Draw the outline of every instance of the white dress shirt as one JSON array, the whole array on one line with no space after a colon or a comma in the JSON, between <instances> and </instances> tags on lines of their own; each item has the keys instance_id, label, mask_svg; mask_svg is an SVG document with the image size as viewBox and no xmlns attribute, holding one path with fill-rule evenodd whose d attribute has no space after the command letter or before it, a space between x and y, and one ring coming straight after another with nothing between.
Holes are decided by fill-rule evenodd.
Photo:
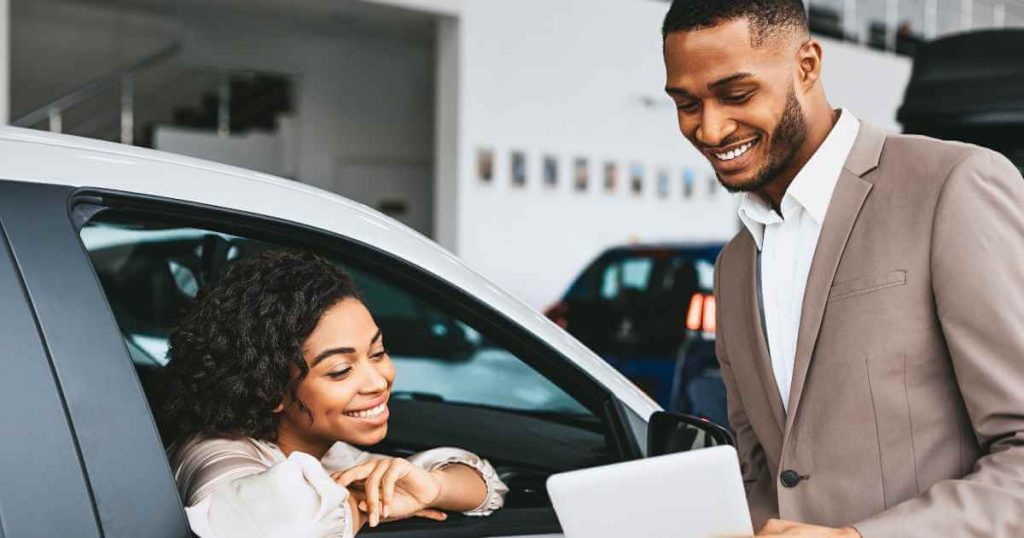
<instances>
[{"instance_id":1,"label":"white dress shirt","mask_svg":"<svg viewBox=\"0 0 1024 538\"><path fill-rule=\"evenodd\" d=\"M837 182L859 130L859 122L849 111L842 109L839 119L823 142L790 184L781 202L781 217L756 193L744 193L740 195L739 217L752 236L760 252L761 305L772 367L782 401L787 411L804 295L809 271L823 223Z\"/></svg>"}]
</instances>

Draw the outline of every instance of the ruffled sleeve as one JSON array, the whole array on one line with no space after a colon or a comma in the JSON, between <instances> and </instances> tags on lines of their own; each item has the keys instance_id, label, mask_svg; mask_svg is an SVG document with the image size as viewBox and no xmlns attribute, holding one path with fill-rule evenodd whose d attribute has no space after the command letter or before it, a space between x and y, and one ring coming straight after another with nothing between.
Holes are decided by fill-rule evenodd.
<instances>
[{"instance_id":1,"label":"ruffled sleeve","mask_svg":"<svg viewBox=\"0 0 1024 538\"><path fill-rule=\"evenodd\" d=\"M350 538L354 537L353 518L348 502L349 490L334 482L318 460L307 454L295 452L286 459L261 468L256 460L237 457L214 458L215 464L205 469L199 469L202 482L187 499L186 515L193 532L202 538ZM246 463L246 470L239 472L237 464ZM227 476L230 480L217 480Z\"/></svg>"},{"instance_id":2,"label":"ruffled sleeve","mask_svg":"<svg viewBox=\"0 0 1024 538\"><path fill-rule=\"evenodd\" d=\"M489 462L466 450L445 447L447 448L438 448L415 454L408 458L410 462L429 471L440 469L455 464L467 465L477 471L485 482L487 490L487 496L480 506L463 514L469 516L486 516L503 507L505 497L508 492L508 487L498 476L494 468Z\"/></svg>"}]
</instances>

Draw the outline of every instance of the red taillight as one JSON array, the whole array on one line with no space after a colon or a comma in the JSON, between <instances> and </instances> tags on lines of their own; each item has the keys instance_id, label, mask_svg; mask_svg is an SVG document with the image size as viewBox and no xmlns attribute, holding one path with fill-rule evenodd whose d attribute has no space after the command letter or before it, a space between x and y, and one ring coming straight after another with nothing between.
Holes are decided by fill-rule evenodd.
<instances>
[{"instance_id":1,"label":"red taillight","mask_svg":"<svg viewBox=\"0 0 1024 538\"><path fill-rule=\"evenodd\" d=\"M709 294L705 296L702 329L704 333L714 334L716 331L716 300L714 296Z\"/></svg>"},{"instance_id":2,"label":"red taillight","mask_svg":"<svg viewBox=\"0 0 1024 538\"><path fill-rule=\"evenodd\" d=\"M697 331L701 329L702 321L702 317L704 310L704 294L700 293L695 293L691 299L686 318L686 328L692 331Z\"/></svg>"},{"instance_id":3,"label":"red taillight","mask_svg":"<svg viewBox=\"0 0 1024 538\"><path fill-rule=\"evenodd\" d=\"M568 329L568 321L567 316L569 307L568 303L560 302L548 308L544 313L546 317L547 317L564 329Z\"/></svg>"},{"instance_id":4,"label":"red taillight","mask_svg":"<svg viewBox=\"0 0 1024 538\"><path fill-rule=\"evenodd\" d=\"M691 298L686 317L686 329L693 331L699 331L710 334L716 333L716 301L714 296L710 294L699 293L695 293Z\"/></svg>"}]
</instances>

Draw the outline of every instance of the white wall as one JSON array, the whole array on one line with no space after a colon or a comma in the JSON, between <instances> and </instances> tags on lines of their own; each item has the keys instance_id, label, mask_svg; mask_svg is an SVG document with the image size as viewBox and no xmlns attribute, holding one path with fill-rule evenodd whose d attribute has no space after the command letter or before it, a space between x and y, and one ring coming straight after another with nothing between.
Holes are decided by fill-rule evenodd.
<instances>
[{"instance_id":1,"label":"white wall","mask_svg":"<svg viewBox=\"0 0 1024 538\"><path fill-rule=\"evenodd\" d=\"M298 176L302 181L332 190L338 190L339 168L388 164L431 165L434 157L434 78L432 45L398 40L338 27L312 28L280 21L235 16L184 18L182 24L187 61L195 64L252 69L289 74L296 78L296 119L298 126ZM432 207L432 199L413 201Z\"/></svg>"},{"instance_id":2,"label":"white wall","mask_svg":"<svg viewBox=\"0 0 1024 538\"><path fill-rule=\"evenodd\" d=\"M156 129L154 136L154 148L160 150L242 167L280 176L287 175L285 168L285 150L287 146L280 132L269 133L255 132L220 137L216 133L208 131L165 126L161 126Z\"/></svg>"},{"instance_id":3,"label":"white wall","mask_svg":"<svg viewBox=\"0 0 1024 538\"><path fill-rule=\"evenodd\" d=\"M608 246L632 241L693 240L726 240L738 229L734 198L719 188L709 187L710 166L679 134L671 101L665 96L660 27L669 3L650 0L475 0L464 4L462 14L462 68L457 252L473 266L538 309L553 303L587 262ZM825 42L825 83L834 104L849 107L858 116L895 131L894 118L910 68L909 60L838 42ZM513 188L510 179L510 151L526 151L530 171L526 188ZM494 149L496 159L494 184L483 184L476 178L476 152L483 147ZM560 156L560 183L554 191L541 184L541 158L548 152ZM572 162L577 156L590 159L590 190L582 194L572 190ZM628 165L633 161L646 166L645 192L639 199L626 191ZM607 159L619 162L619 190L612 195L602 192L601 168ZM697 194L687 201L680 195L682 172L686 167L697 171ZM662 167L670 170L670 196L660 200L655 191L655 172Z\"/></svg>"},{"instance_id":4,"label":"white wall","mask_svg":"<svg viewBox=\"0 0 1024 538\"><path fill-rule=\"evenodd\" d=\"M896 133L902 129L896 121L896 113L902 101L905 88L910 78L912 63L909 58L879 51L858 45L819 37L823 48L823 83L832 106L846 107L862 120Z\"/></svg>"},{"instance_id":5,"label":"white wall","mask_svg":"<svg viewBox=\"0 0 1024 538\"><path fill-rule=\"evenodd\" d=\"M664 74L661 51L660 24L668 3L631 0L517 0L513 2L482 0L465 3L462 16L463 40L458 254L470 264L535 307L543 308L557 299L575 274L606 246L636 241L727 239L737 229L732 200L723 190L708 188L710 167L679 135L673 108L663 92ZM475 176L475 154L481 146L495 149L495 184L482 185ZM509 158L513 149L527 152L529 171L527 187L520 189L510 186ZM560 157L559 184L553 191L541 183L541 158L546 152ZM586 156L590 165L590 191L582 193L572 190L573 159ZM637 197L627 191L629 165L636 160L646 166L644 195ZM616 193L605 194L601 167L607 159L619 163L619 184ZM697 193L686 201L681 193L682 173L687 166L697 171ZM669 198L660 200L655 191L655 171L663 166L670 170Z\"/></svg>"},{"instance_id":6,"label":"white wall","mask_svg":"<svg viewBox=\"0 0 1024 538\"><path fill-rule=\"evenodd\" d=\"M454 252L458 251L457 239L458 227L459 147L460 104L461 54L460 46L461 26L460 18L440 16L436 24L435 83L435 122L434 215L434 239L443 246Z\"/></svg>"}]
</instances>

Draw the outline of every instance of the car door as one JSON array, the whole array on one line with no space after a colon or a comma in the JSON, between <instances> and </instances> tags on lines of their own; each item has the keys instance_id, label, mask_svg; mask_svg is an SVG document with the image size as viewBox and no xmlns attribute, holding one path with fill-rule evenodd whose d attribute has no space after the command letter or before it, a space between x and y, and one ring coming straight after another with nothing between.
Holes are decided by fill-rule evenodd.
<instances>
[{"instance_id":1,"label":"car door","mask_svg":"<svg viewBox=\"0 0 1024 538\"><path fill-rule=\"evenodd\" d=\"M86 480L95 521L69 533L50 532L45 535L85 536L99 524L98 535L110 537L181 537L189 534L168 464L142 390L133 371L118 330L79 238L69 204L75 191L69 187L0 181L0 210L7 239L22 276L25 294L31 299L39 334L41 332L74 439L80 467L73 472ZM39 519L39 525L55 525L69 515L54 510ZM50 492L24 497L25 503L49 504ZM62 470L43 466L38 472L49 479ZM40 460L39 465L67 466L65 460ZM58 427L58 423L46 422L47 427Z\"/></svg>"},{"instance_id":2,"label":"car door","mask_svg":"<svg viewBox=\"0 0 1024 538\"><path fill-rule=\"evenodd\" d=\"M71 536L89 538L101 536L89 486L82 465L80 450L70 428L67 401L63 400L55 379L57 372L41 337L41 330L20 270L7 240L9 220L4 195L0 194L0 366L3 372L0 376L0 538Z\"/></svg>"},{"instance_id":3,"label":"car door","mask_svg":"<svg viewBox=\"0 0 1024 538\"><path fill-rule=\"evenodd\" d=\"M509 536L560 532L543 484L551 473L641 457L641 450L635 433L643 419L631 415L605 387L526 330L448 282L388 253L386 245L366 245L335 234L261 216L120 192L6 183L0 188L33 205L22 210L22 241L47 237L34 254L38 274L36 286L54 303L45 317L58 328L52 335L82 378L75 390L114 409L115 420L87 415L73 418L79 434L129 460L128 474L106 467L107 458L94 455L95 480L114 489L101 502L123 495L126 508L100 513L105 533L112 536L169 536L184 533L182 512L151 411L159 409L167 334L173 319L202 286L211 284L233 261L271 247L313 249L342 265L354 275L383 330L403 336L393 356L398 374L388 439L371 451L401 456L436 446L460 446L490 459L511 489L504 509L487 518L452 517L443 523L415 519L386 525L371 531L397 537L464 536ZM165 530L135 526L135 509L157 515ZM89 318L73 328L59 325L85 313ZM94 340L73 354L70 345L85 338ZM97 361L104 367L91 373L81 372ZM174 432L162 431L164 444L174 439ZM129 456L121 441L133 439Z\"/></svg>"}]
</instances>

